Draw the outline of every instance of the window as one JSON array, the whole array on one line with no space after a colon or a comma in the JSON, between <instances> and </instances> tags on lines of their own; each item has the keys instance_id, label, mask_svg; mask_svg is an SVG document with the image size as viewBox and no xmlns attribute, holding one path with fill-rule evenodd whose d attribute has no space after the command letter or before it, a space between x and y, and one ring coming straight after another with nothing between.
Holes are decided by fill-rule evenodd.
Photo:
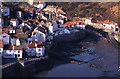
<instances>
[{"instance_id":1,"label":"window","mask_svg":"<svg viewBox=\"0 0 120 79\"><path fill-rule=\"evenodd\" d=\"M3 36L3 38L6 38L6 36Z\"/></svg>"},{"instance_id":2,"label":"window","mask_svg":"<svg viewBox=\"0 0 120 79\"><path fill-rule=\"evenodd\" d=\"M7 14L7 12L4 13Z\"/></svg>"},{"instance_id":3,"label":"window","mask_svg":"<svg viewBox=\"0 0 120 79\"><path fill-rule=\"evenodd\" d=\"M20 53L20 51L17 52Z\"/></svg>"},{"instance_id":4,"label":"window","mask_svg":"<svg viewBox=\"0 0 120 79\"><path fill-rule=\"evenodd\" d=\"M118 28L116 28L115 31L118 31Z\"/></svg>"},{"instance_id":5,"label":"window","mask_svg":"<svg viewBox=\"0 0 120 79\"><path fill-rule=\"evenodd\" d=\"M1 48L0 50L1 52Z\"/></svg>"},{"instance_id":6,"label":"window","mask_svg":"<svg viewBox=\"0 0 120 79\"><path fill-rule=\"evenodd\" d=\"M20 57L20 54L18 54L18 57Z\"/></svg>"},{"instance_id":7,"label":"window","mask_svg":"<svg viewBox=\"0 0 120 79\"><path fill-rule=\"evenodd\" d=\"M41 49L38 50L41 51Z\"/></svg>"}]
</instances>

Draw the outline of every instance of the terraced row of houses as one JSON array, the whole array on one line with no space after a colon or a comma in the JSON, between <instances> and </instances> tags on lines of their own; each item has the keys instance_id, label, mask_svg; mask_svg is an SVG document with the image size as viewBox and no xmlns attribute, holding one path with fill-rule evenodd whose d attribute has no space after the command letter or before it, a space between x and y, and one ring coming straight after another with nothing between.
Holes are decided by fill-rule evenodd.
<instances>
[{"instance_id":1,"label":"terraced row of houses","mask_svg":"<svg viewBox=\"0 0 120 79\"><path fill-rule=\"evenodd\" d=\"M70 34L74 31L76 31L85 30L85 26L88 25L97 25L102 26L102 27L111 29L113 27L115 30L116 31L119 31L119 27L118 30L117 30L117 26L118 26L116 23L102 22L93 23L92 20L94 18L89 17L85 18L73 17L73 19L72 21L68 21L67 14L63 11L62 7L51 5L46 6L45 2L40 2L36 5L33 5L33 3L29 3L34 7L24 7L19 10L16 13L16 17L18 18L11 18L10 10L7 6L1 6L1 12L2 16L0 19L0 25L1 23L0 32L0 55L4 57L2 58L23 58L24 56L31 57L40 57L46 55L45 49L47 48L47 42L48 42L52 41L54 37L63 34ZM2 5L2 3L0 4Z\"/></svg>"}]
</instances>

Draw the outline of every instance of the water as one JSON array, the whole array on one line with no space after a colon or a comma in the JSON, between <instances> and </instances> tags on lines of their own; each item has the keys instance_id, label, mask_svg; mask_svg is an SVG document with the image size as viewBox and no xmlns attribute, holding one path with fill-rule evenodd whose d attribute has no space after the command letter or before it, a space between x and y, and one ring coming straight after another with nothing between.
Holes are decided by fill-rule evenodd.
<instances>
[{"instance_id":1,"label":"water","mask_svg":"<svg viewBox=\"0 0 120 79\"><path fill-rule=\"evenodd\" d=\"M92 68L90 67L86 64L79 65L75 64L64 64L66 65L62 65L55 68L47 72L49 73L44 77L97 77L101 76L101 72L102 73L99 69Z\"/></svg>"},{"instance_id":2,"label":"water","mask_svg":"<svg viewBox=\"0 0 120 79\"><path fill-rule=\"evenodd\" d=\"M71 63L65 64L55 65L52 69L41 73L36 74L35 77L98 77L103 76L114 77L118 76L118 51L119 49L115 47L108 42L104 39L103 38L96 44L92 44L92 43L88 45L86 44L85 43L86 47L87 48L91 50L90 52L86 52L82 54L76 55L72 57L70 57L70 58L82 61L85 61L89 63L84 63L79 65L77 64L69 64ZM90 66L87 64L91 64L97 66L96 68ZM92 52L92 54L89 53ZM59 63L59 62L60 61L56 62Z\"/></svg>"}]
</instances>

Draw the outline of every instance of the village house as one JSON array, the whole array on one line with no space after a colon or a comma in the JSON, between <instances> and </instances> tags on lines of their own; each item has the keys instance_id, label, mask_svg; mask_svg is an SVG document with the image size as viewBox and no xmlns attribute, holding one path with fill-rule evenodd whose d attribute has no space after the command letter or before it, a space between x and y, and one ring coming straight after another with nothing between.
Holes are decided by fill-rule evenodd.
<instances>
[{"instance_id":1,"label":"village house","mask_svg":"<svg viewBox=\"0 0 120 79\"><path fill-rule=\"evenodd\" d=\"M18 19L11 19L10 22L14 27L18 27L19 23Z\"/></svg>"},{"instance_id":2,"label":"village house","mask_svg":"<svg viewBox=\"0 0 120 79\"><path fill-rule=\"evenodd\" d=\"M10 25L9 24L8 30L8 34L15 34L16 32L16 31L15 27L14 27Z\"/></svg>"},{"instance_id":3,"label":"village house","mask_svg":"<svg viewBox=\"0 0 120 79\"><path fill-rule=\"evenodd\" d=\"M17 11L17 17L21 19L23 19L23 12L21 11Z\"/></svg>"},{"instance_id":4,"label":"village house","mask_svg":"<svg viewBox=\"0 0 120 79\"><path fill-rule=\"evenodd\" d=\"M36 32L32 32L32 35L33 41L40 41L45 42L46 40L46 34L40 31Z\"/></svg>"},{"instance_id":5,"label":"village house","mask_svg":"<svg viewBox=\"0 0 120 79\"><path fill-rule=\"evenodd\" d=\"M9 45L10 43L10 35L6 34L8 33L8 28L2 28L2 34L0 36L3 40L3 45Z\"/></svg>"},{"instance_id":6,"label":"village house","mask_svg":"<svg viewBox=\"0 0 120 79\"><path fill-rule=\"evenodd\" d=\"M39 2L39 3L36 7L40 9L43 9L46 5L46 3L44 2Z\"/></svg>"},{"instance_id":7,"label":"village house","mask_svg":"<svg viewBox=\"0 0 120 79\"><path fill-rule=\"evenodd\" d=\"M76 22L80 21L80 18L78 17L73 17L73 22L75 22L78 21Z\"/></svg>"},{"instance_id":8,"label":"village house","mask_svg":"<svg viewBox=\"0 0 120 79\"><path fill-rule=\"evenodd\" d=\"M114 29L115 32L120 32L120 26L118 25L116 25Z\"/></svg>"},{"instance_id":9,"label":"village house","mask_svg":"<svg viewBox=\"0 0 120 79\"><path fill-rule=\"evenodd\" d=\"M28 0L28 3L31 5L33 5L33 0Z\"/></svg>"},{"instance_id":10,"label":"village house","mask_svg":"<svg viewBox=\"0 0 120 79\"><path fill-rule=\"evenodd\" d=\"M103 27L109 29L113 29L115 27L112 22L105 22L107 23L103 23Z\"/></svg>"},{"instance_id":11,"label":"village house","mask_svg":"<svg viewBox=\"0 0 120 79\"><path fill-rule=\"evenodd\" d=\"M11 35L11 45L14 45L19 46L20 44L20 42L18 34L13 34L15 35Z\"/></svg>"},{"instance_id":12,"label":"village house","mask_svg":"<svg viewBox=\"0 0 120 79\"><path fill-rule=\"evenodd\" d=\"M98 21L97 23L99 27L102 27L104 22Z\"/></svg>"},{"instance_id":13,"label":"village house","mask_svg":"<svg viewBox=\"0 0 120 79\"><path fill-rule=\"evenodd\" d=\"M57 13L60 14L66 14L62 9L62 7L58 7L57 9Z\"/></svg>"},{"instance_id":14,"label":"village house","mask_svg":"<svg viewBox=\"0 0 120 79\"><path fill-rule=\"evenodd\" d=\"M43 46L43 42L41 41L34 41L33 43L29 44L28 43L27 50L27 55L31 57L36 57L34 56L39 57L44 55L45 47Z\"/></svg>"},{"instance_id":15,"label":"village house","mask_svg":"<svg viewBox=\"0 0 120 79\"><path fill-rule=\"evenodd\" d=\"M30 18L33 18L34 12L34 8L29 8L28 10L30 14Z\"/></svg>"},{"instance_id":16,"label":"village house","mask_svg":"<svg viewBox=\"0 0 120 79\"><path fill-rule=\"evenodd\" d=\"M48 27L49 33L53 34L53 27L51 23L52 22L49 22L49 26Z\"/></svg>"},{"instance_id":17,"label":"village house","mask_svg":"<svg viewBox=\"0 0 120 79\"><path fill-rule=\"evenodd\" d=\"M89 17L85 19L85 24L87 24L91 25L91 21L92 19L93 18Z\"/></svg>"},{"instance_id":18,"label":"village house","mask_svg":"<svg viewBox=\"0 0 120 79\"><path fill-rule=\"evenodd\" d=\"M3 54L3 58L22 58L23 53L22 48L22 46L20 45L18 46L11 45L7 46L4 46L4 50L2 56Z\"/></svg>"},{"instance_id":19,"label":"village house","mask_svg":"<svg viewBox=\"0 0 120 79\"><path fill-rule=\"evenodd\" d=\"M79 29L83 29L84 30L86 25L83 23L81 22L75 26Z\"/></svg>"},{"instance_id":20,"label":"village house","mask_svg":"<svg viewBox=\"0 0 120 79\"><path fill-rule=\"evenodd\" d=\"M7 16L11 15L10 14L10 9L8 7L2 6L1 8L1 12L2 12L4 17Z\"/></svg>"},{"instance_id":21,"label":"village house","mask_svg":"<svg viewBox=\"0 0 120 79\"><path fill-rule=\"evenodd\" d=\"M58 29L58 23L56 21L52 21L53 28L53 32L56 32Z\"/></svg>"},{"instance_id":22,"label":"village house","mask_svg":"<svg viewBox=\"0 0 120 79\"><path fill-rule=\"evenodd\" d=\"M57 11L57 7L59 6L52 6L54 5L51 6L49 5L43 10L51 12L55 12L56 14Z\"/></svg>"}]
</instances>

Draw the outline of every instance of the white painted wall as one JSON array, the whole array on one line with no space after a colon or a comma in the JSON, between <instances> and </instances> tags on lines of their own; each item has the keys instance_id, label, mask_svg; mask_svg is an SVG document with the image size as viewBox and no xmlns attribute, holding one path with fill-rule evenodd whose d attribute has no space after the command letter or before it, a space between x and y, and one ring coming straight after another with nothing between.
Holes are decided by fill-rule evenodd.
<instances>
[{"instance_id":1,"label":"white painted wall","mask_svg":"<svg viewBox=\"0 0 120 79\"><path fill-rule=\"evenodd\" d=\"M46 35L43 33L39 31L39 32L32 36L34 42L35 41L41 41L45 42L46 38Z\"/></svg>"},{"instance_id":2,"label":"white painted wall","mask_svg":"<svg viewBox=\"0 0 120 79\"><path fill-rule=\"evenodd\" d=\"M50 24L49 28L48 26L49 32L50 33L54 34L53 33L53 27L51 23Z\"/></svg>"},{"instance_id":3,"label":"white painted wall","mask_svg":"<svg viewBox=\"0 0 120 79\"><path fill-rule=\"evenodd\" d=\"M8 33L13 34L15 34L15 30L11 30L11 28L8 32Z\"/></svg>"},{"instance_id":4,"label":"white painted wall","mask_svg":"<svg viewBox=\"0 0 120 79\"><path fill-rule=\"evenodd\" d=\"M10 14L10 9L6 7L3 11L3 16L9 16Z\"/></svg>"},{"instance_id":5,"label":"white painted wall","mask_svg":"<svg viewBox=\"0 0 120 79\"><path fill-rule=\"evenodd\" d=\"M2 56L3 48L0 48L0 56Z\"/></svg>"},{"instance_id":6,"label":"white painted wall","mask_svg":"<svg viewBox=\"0 0 120 79\"><path fill-rule=\"evenodd\" d=\"M85 24L91 24L91 20L90 19L86 19L85 22Z\"/></svg>"},{"instance_id":7,"label":"white painted wall","mask_svg":"<svg viewBox=\"0 0 120 79\"><path fill-rule=\"evenodd\" d=\"M14 26L18 26L19 22L18 20L16 21L10 21L13 25Z\"/></svg>"},{"instance_id":8,"label":"white painted wall","mask_svg":"<svg viewBox=\"0 0 120 79\"><path fill-rule=\"evenodd\" d=\"M4 33L1 35L0 36L1 37L3 38L3 45L5 45L9 44L10 36L8 34Z\"/></svg>"},{"instance_id":9,"label":"white painted wall","mask_svg":"<svg viewBox=\"0 0 120 79\"><path fill-rule=\"evenodd\" d=\"M15 58L15 54L16 56L16 58L22 58L22 50L4 50L3 53L3 57L6 58Z\"/></svg>"}]
</instances>

